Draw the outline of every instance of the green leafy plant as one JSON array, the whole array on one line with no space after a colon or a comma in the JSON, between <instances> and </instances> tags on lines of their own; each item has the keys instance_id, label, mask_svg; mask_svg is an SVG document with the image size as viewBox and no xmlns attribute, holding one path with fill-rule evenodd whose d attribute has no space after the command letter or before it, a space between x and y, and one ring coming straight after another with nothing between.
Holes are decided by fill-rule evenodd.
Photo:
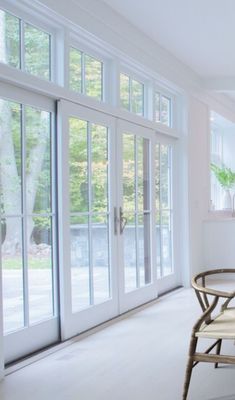
<instances>
[{"instance_id":1,"label":"green leafy plant","mask_svg":"<svg viewBox=\"0 0 235 400\"><path fill-rule=\"evenodd\" d=\"M225 166L220 167L213 163L211 163L211 169L218 181L222 188L227 189L231 189L235 183L235 172Z\"/></svg>"}]
</instances>

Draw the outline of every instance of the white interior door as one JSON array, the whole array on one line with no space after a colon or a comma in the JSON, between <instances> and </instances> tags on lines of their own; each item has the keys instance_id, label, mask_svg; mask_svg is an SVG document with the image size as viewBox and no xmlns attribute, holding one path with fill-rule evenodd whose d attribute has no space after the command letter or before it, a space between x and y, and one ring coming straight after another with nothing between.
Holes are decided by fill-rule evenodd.
<instances>
[{"instance_id":1,"label":"white interior door","mask_svg":"<svg viewBox=\"0 0 235 400\"><path fill-rule=\"evenodd\" d=\"M61 128L59 150L60 155L59 166L60 196L61 200L59 221L60 229L60 253L63 267L61 271L61 298L62 338L65 339L77 334L111 318L118 314L117 277L116 262L117 256L113 210L116 196L115 170L116 158L115 135L115 120L102 113L61 100L59 107L59 114L62 118L59 124Z\"/></svg>"},{"instance_id":2,"label":"white interior door","mask_svg":"<svg viewBox=\"0 0 235 400\"><path fill-rule=\"evenodd\" d=\"M55 216L55 176L54 159L55 153L54 132L54 103L48 99L8 85L1 84L0 115L0 164L1 208L0 215L1 223L0 242L2 274L2 284L5 363L10 362L55 342L59 340L59 328L57 302L57 274Z\"/></svg>"}]
</instances>

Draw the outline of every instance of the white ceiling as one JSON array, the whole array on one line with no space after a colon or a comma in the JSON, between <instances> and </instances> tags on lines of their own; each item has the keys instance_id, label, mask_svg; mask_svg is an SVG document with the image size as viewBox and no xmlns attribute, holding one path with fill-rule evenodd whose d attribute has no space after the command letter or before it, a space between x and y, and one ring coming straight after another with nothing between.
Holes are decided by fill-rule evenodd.
<instances>
[{"instance_id":1,"label":"white ceiling","mask_svg":"<svg viewBox=\"0 0 235 400\"><path fill-rule=\"evenodd\" d=\"M235 0L146 0L142 1L130 0L102 0L138 28L192 69L203 78L218 78L235 77Z\"/></svg>"}]
</instances>

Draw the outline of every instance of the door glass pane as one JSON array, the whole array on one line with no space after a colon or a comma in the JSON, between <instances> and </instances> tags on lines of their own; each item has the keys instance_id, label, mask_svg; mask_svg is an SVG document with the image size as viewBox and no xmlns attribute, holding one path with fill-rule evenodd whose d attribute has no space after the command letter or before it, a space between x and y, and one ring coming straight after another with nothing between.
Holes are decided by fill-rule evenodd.
<instances>
[{"instance_id":1,"label":"door glass pane","mask_svg":"<svg viewBox=\"0 0 235 400\"><path fill-rule=\"evenodd\" d=\"M125 211L135 210L135 190L136 186L135 177L135 140L134 135L127 134L123 134L123 207Z\"/></svg>"},{"instance_id":2,"label":"door glass pane","mask_svg":"<svg viewBox=\"0 0 235 400\"><path fill-rule=\"evenodd\" d=\"M89 251L89 241L88 220L88 216L82 215L80 216L75 216L71 217L70 222L70 241L71 249L70 247L71 255L71 274L72 296L72 311L73 313L89 306L90 304L90 271L89 264L90 266Z\"/></svg>"},{"instance_id":3,"label":"door glass pane","mask_svg":"<svg viewBox=\"0 0 235 400\"><path fill-rule=\"evenodd\" d=\"M162 261L161 252L161 225L160 212L158 211L156 211L156 250L156 261L157 273L157 277L159 280L162 276L162 268L161 259Z\"/></svg>"},{"instance_id":4,"label":"door glass pane","mask_svg":"<svg viewBox=\"0 0 235 400\"><path fill-rule=\"evenodd\" d=\"M150 202L149 169L149 140L140 137L136 138L137 144L137 162L138 194L137 198L138 204L138 210L140 211L144 209L148 211L150 206Z\"/></svg>"},{"instance_id":5,"label":"door glass pane","mask_svg":"<svg viewBox=\"0 0 235 400\"><path fill-rule=\"evenodd\" d=\"M131 111L138 115L141 115L141 117L144 113L144 85L141 83L135 80L132 80L132 84L131 99Z\"/></svg>"},{"instance_id":6,"label":"door glass pane","mask_svg":"<svg viewBox=\"0 0 235 400\"><path fill-rule=\"evenodd\" d=\"M2 245L1 249L2 265L3 312L4 334L20 329L24 327L24 306L23 275L22 246L22 222L21 218L7 217L1 219L1 235Z\"/></svg>"},{"instance_id":7,"label":"door glass pane","mask_svg":"<svg viewBox=\"0 0 235 400\"><path fill-rule=\"evenodd\" d=\"M156 148L155 163L156 203L156 242L157 246L156 251L156 259L157 277L161 278L172 273L173 272L172 255L172 213L171 186L172 185L171 178L171 157L172 149L170 145L157 144Z\"/></svg>"},{"instance_id":8,"label":"door glass pane","mask_svg":"<svg viewBox=\"0 0 235 400\"><path fill-rule=\"evenodd\" d=\"M171 186L170 183L170 154L171 150L169 146L165 145L161 145L161 207L164 209L168 209L171 207L170 202L171 204L170 191Z\"/></svg>"},{"instance_id":9,"label":"door glass pane","mask_svg":"<svg viewBox=\"0 0 235 400\"><path fill-rule=\"evenodd\" d=\"M92 212L103 212L107 211L108 207L108 135L107 128L103 126L92 124L91 127L91 142L92 152L91 156L92 164Z\"/></svg>"},{"instance_id":10,"label":"door glass pane","mask_svg":"<svg viewBox=\"0 0 235 400\"><path fill-rule=\"evenodd\" d=\"M0 149L0 157L1 177L0 181L1 195L1 211L8 215L20 215L22 210L21 191L21 177L22 173L21 171L22 167L21 160L21 107L19 104L3 100L0 99L0 132L1 136Z\"/></svg>"},{"instance_id":11,"label":"door glass pane","mask_svg":"<svg viewBox=\"0 0 235 400\"><path fill-rule=\"evenodd\" d=\"M120 74L120 95L121 107L122 107L127 110L130 110L130 80L128 76L124 74Z\"/></svg>"},{"instance_id":12,"label":"door glass pane","mask_svg":"<svg viewBox=\"0 0 235 400\"><path fill-rule=\"evenodd\" d=\"M78 50L74 48L71 47L70 50L69 68L70 76L70 89L71 89L80 93L82 92L82 53Z\"/></svg>"},{"instance_id":13,"label":"door glass pane","mask_svg":"<svg viewBox=\"0 0 235 400\"><path fill-rule=\"evenodd\" d=\"M70 154L70 198L71 210L73 214L78 214L71 216L71 268L72 290L72 301L73 313L83 308L100 303L110 298L110 270L109 247L109 195L108 191L109 167L108 134L108 129L107 127L80 120L76 118L70 118L70 142L69 146Z\"/></svg>"},{"instance_id":14,"label":"door glass pane","mask_svg":"<svg viewBox=\"0 0 235 400\"><path fill-rule=\"evenodd\" d=\"M92 57L84 53L85 78L85 94L89 96L93 97L99 100L102 100L102 89L103 91L102 84L103 64L99 61Z\"/></svg>"},{"instance_id":15,"label":"door glass pane","mask_svg":"<svg viewBox=\"0 0 235 400\"><path fill-rule=\"evenodd\" d=\"M25 107L25 124L26 146L26 183L27 205L27 214L36 213L47 213L51 211L51 157L50 150L51 152L50 133L50 113L45 111L38 110L31 107Z\"/></svg>"},{"instance_id":16,"label":"door glass pane","mask_svg":"<svg viewBox=\"0 0 235 400\"><path fill-rule=\"evenodd\" d=\"M88 211L89 198L88 193L89 193L88 188L88 136L87 132L88 128L88 122L75 118L69 118L69 148L70 186L70 212L84 212Z\"/></svg>"},{"instance_id":17,"label":"door glass pane","mask_svg":"<svg viewBox=\"0 0 235 400\"><path fill-rule=\"evenodd\" d=\"M127 219L127 223L123 233L124 251L124 260L125 282L125 292L128 292L137 288L137 263L136 250L137 252L136 243L136 223L135 214L131 213L132 214L124 214Z\"/></svg>"},{"instance_id":18,"label":"door glass pane","mask_svg":"<svg viewBox=\"0 0 235 400\"><path fill-rule=\"evenodd\" d=\"M151 282L151 273L150 238L150 213L146 213L138 216L138 249L139 263L138 261L139 268L139 272L140 286L144 286Z\"/></svg>"},{"instance_id":19,"label":"door glass pane","mask_svg":"<svg viewBox=\"0 0 235 400\"><path fill-rule=\"evenodd\" d=\"M41 217L28 217L27 222L27 230L28 234L32 231L31 236L29 238L28 263L28 280L29 302L29 320L30 324L38 322L53 316L53 298L52 259L52 247L51 249L52 239L51 218ZM34 226L33 231L32 226Z\"/></svg>"},{"instance_id":20,"label":"door glass pane","mask_svg":"<svg viewBox=\"0 0 235 400\"><path fill-rule=\"evenodd\" d=\"M22 207L22 199L21 186L22 174L21 151L21 106L16 103L0 99L0 135L1 139L0 144L0 189L1 211L2 216L1 223L1 237L2 245L1 249L3 280L3 297L4 319L4 333L19 329L24 326L23 291L23 272L22 249L22 221L21 217Z\"/></svg>"},{"instance_id":21,"label":"door glass pane","mask_svg":"<svg viewBox=\"0 0 235 400\"><path fill-rule=\"evenodd\" d=\"M24 26L24 41L25 47L24 51L25 61L25 71L29 73L45 79L50 80L51 71L50 58L50 35L44 32L29 24L25 23Z\"/></svg>"},{"instance_id":22,"label":"door glass pane","mask_svg":"<svg viewBox=\"0 0 235 400\"><path fill-rule=\"evenodd\" d=\"M4 11L0 10L0 61L8 64L13 67L20 68L20 20L14 16Z\"/></svg>"},{"instance_id":23,"label":"door glass pane","mask_svg":"<svg viewBox=\"0 0 235 400\"><path fill-rule=\"evenodd\" d=\"M161 248L162 256L162 271L163 277L172 273L172 246L171 239L172 241L171 234L171 213L168 211L162 211L162 219L161 223L162 227L161 238L161 244L162 250Z\"/></svg>"},{"instance_id":24,"label":"door glass pane","mask_svg":"<svg viewBox=\"0 0 235 400\"><path fill-rule=\"evenodd\" d=\"M92 230L92 242L93 264L93 273L94 295L94 304L100 303L110 298L110 271L109 248L109 229L107 219L107 217L99 215L100 216L93 217Z\"/></svg>"}]
</instances>

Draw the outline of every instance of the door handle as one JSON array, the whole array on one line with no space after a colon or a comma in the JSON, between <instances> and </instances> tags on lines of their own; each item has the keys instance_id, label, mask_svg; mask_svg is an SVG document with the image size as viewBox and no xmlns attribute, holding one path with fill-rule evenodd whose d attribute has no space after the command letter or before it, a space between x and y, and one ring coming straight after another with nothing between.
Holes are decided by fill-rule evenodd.
<instances>
[{"instance_id":1,"label":"door handle","mask_svg":"<svg viewBox=\"0 0 235 400\"><path fill-rule=\"evenodd\" d=\"M119 209L119 214L120 230L120 234L123 234L123 232L127 223L127 219L128 218L124 217L124 214L121 206Z\"/></svg>"},{"instance_id":2,"label":"door handle","mask_svg":"<svg viewBox=\"0 0 235 400\"><path fill-rule=\"evenodd\" d=\"M114 234L117 235L118 233L118 228L119 220L118 216L117 207L114 207Z\"/></svg>"}]
</instances>

